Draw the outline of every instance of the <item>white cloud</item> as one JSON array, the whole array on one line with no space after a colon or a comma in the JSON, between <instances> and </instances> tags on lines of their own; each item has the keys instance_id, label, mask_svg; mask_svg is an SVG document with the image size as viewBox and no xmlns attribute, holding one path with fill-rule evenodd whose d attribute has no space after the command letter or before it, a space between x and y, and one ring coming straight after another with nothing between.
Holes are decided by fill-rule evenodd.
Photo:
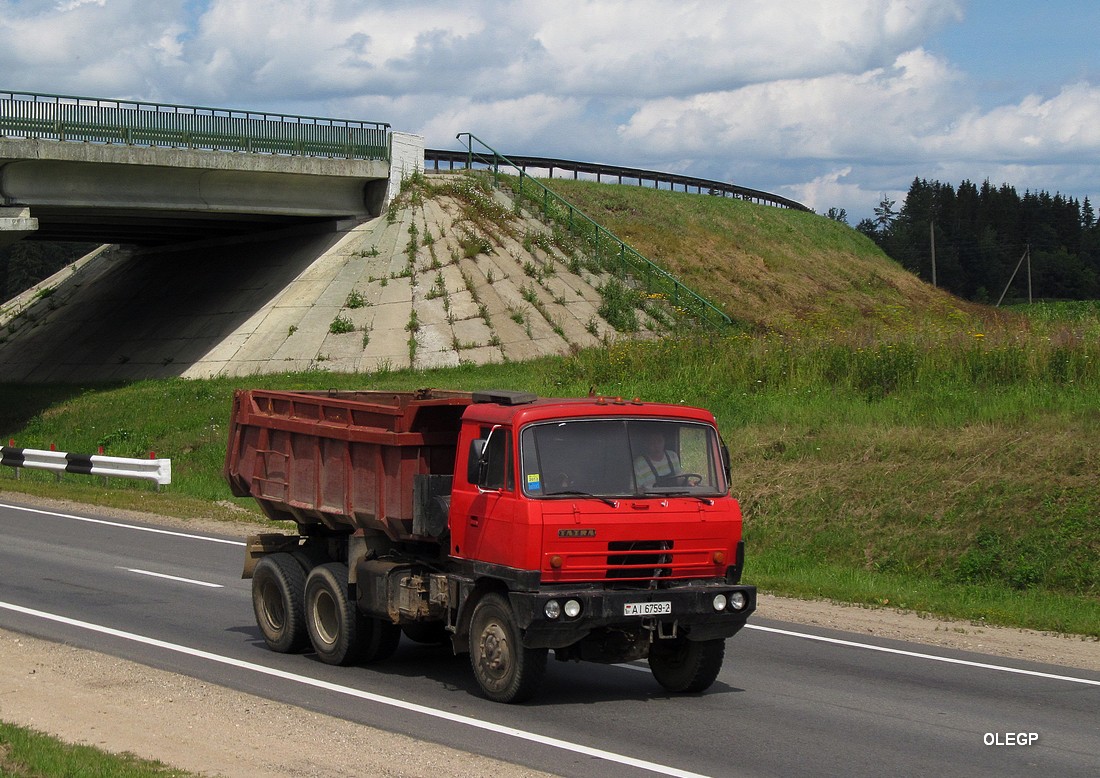
<instances>
[{"instance_id":1,"label":"white cloud","mask_svg":"<svg viewBox=\"0 0 1100 778\"><path fill-rule=\"evenodd\" d=\"M787 194L816 208L846 207L852 218L918 176L950 181L1004 178L1017 185L1056 190L1062 181L1092 186L1100 171L1091 161L1100 149L1100 89L1083 80L1047 94L1013 98L992 109L977 109L976 88L961 66L931 52L931 33L961 21L965 0L739 0L735 2L644 0L412 0L366 3L354 0L0 0L0 86L45 92L131 98L377 120L425 136L429 145L454 147L455 132L472 131L503 151L565 157L682 172Z\"/></svg>"},{"instance_id":2,"label":"white cloud","mask_svg":"<svg viewBox=\"0 0 1100 778\"><path fill-rule=\"evenodd\" d=\"M1065 86L1055 97L1045 99L1037 95L1028 95L1017 104L998 107L983 114L975 111L964 113L948 132L929 138L928 147L937 153L954 159L973 158L992 160L1036 161L1055 159L1078 158L1100 152L1100 89L1084 82Z\"/></svg>"},{"instance_id":3,"label":"white cloud","mask_svg":"<svg viewBox=\"0 0 1100 778\"><path fill-rule=\"evenodd\" d=\"M180 0L165 0L152 3L135 0L80 0L66 3L40 2L0 2L0 69L7 87L57 93L113 97L139 97L150 99L146 78L163 78L162 61L158 56L181 27L176 21L182 4Z\"/></svg>"},{"instance_id":4,"label":"white cloud","mask_svg":"<svg viewBox=\"0 0 1100 778\"><path fill-rule=\"evenodd\" d=\"M104 7L106 3L106 0L70 0L70 2L58 3L57 9L62 12L66 12L71 11L81 6L88 5L96 5L100 7Z\"/></svg>"},{"instance_id":5,"label":"white cloud","mask_svg":"<svg viewBox=\"0 0 1100 778\"><path fill-rule=\"evenodd\" d=\"M827 203L848 202L852 200L854 195L860 193L859 185L841 183L841 179L847 177L852 171L852 166L845 166L818 177L807 183L793 186L792 188L796 194L795 199L816 210L824 210L828 208Z\"/></svg>"},{"instance_id":6,"label":"white cloud","mask_svg":"<svg viewBox=\"0 0 1100 778\"><path fill-rule=\"evenodd\" d=\"M858 73L891 62L897 53L916 46L928 31L960 16L959 4L951 0L847 0L843 3L824 3L819 0L744 0L734 3L692 2L667 3L662 0L631 0L627 2L570 1L540 4L534 37L546 51L547 59L566 90L588 94L622 89L647 98L734 89L747 84L783 79L814 78L830 73Z\"/></svg>"},{"instance_id":7,"label":"white cloud","mask_svg":"<svg viewBox=\"0 0 1100 778\"><path fill-rule=\"evenodd\" d=\"M195 93L211 88L228 97L244 88L255 95L273 98L343 95L350 97L367 94L394 96L434 92L432 75L448 77L448 70L476 68L476 57L469 51L461 63L448 62L448 52L465 39L485 29L485 20L458 5L440 2L379 5L334 1L305 3L294 0L261 3L238 0L215 0L202 18L199 29L187 48L193 70L186 76L186 89Z\"/></svg>"},{"instance_id":8,"label":"white cloud","mask_svg":"<svg viewBox=\"0 0 1100 778\"><path fill-rule=\"evenodd\" d=\"M583 106L579 101L539 95L512 100L495 101L487 104L468 103L432 117L424 126L425 135L437 144L452 145L455 131L471 132L503 153L529 153L532 148L547 148L553 137L563 127L577 128L583 120L582 114Z\"/></svg>"},{"instance_id":9,"label":"white cloud","mask_svg":"<svg viewBox=\"0 0 1100 778\"><path fill-rule=\"evenodd\" d=\"M919 49L899 55L891 66L857 74L834 74L812 79L786 80L756 84L732 91L705 93L682 99L666 99L647 102L618 130L622 139L645 147L688 148L700 154L721 146L760 156L784 158L847 159L920 148L919 137L952 117L951 107L958 107L957 75L947 64Z\"/></svg>"}]
</instances>

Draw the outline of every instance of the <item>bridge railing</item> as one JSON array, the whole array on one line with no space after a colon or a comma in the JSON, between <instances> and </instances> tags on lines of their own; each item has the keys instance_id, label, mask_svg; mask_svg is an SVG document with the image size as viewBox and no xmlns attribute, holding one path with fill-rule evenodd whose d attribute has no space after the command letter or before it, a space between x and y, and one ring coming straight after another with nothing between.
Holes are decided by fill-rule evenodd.
<instances>
[{"instance_id":1,"label":"bridge railing","mask_svg":"<svg viewBox=\"0 0 1100 778\"><path fill-rule=\"evenodd\" d=\"M670 191L676 191L676 187L681 187L682 191L735 198L750 202L782 208L811 212L810 208L798 202L780 195L727 182L693 176L601 163L596 163L545 157L513 155L507 156L512 164L524 171L529 169L546 170L549 178L554 179L556 170L571 173L574 180L578 180L582 174L593 177L598 182L614 178L618 184L631 184L659 189L667 186ZM425 149L425 163L433 163L435 171L440 169L440 163L445 163L453 170L455 164L466 165L468 155L467 151Z\"/></svg>"},{"instance_id":2,"label":"bridge railing","mask_svg":"<svg viewBox=\"0 0 1100 778\"><path fill-rule=\"evenodd\" d=\"M0 91L0 136L160 147L388 161L390 153L389 124L383 123L96 98Z\"/></svg>"},{"instance_id":3,"label":"bridge railing","mask_svg":"<svg viewBox=\"0 0 1100 778\"><path fill-rule=\"evenodd\" d=\"M499 177L502 167L518 175L519 183L515 193L517 198L531 202L549 220L562 226L581 241L594 261L601 267L633 278L650 298L661 298L681 315L711 327L722 328L733 323L731 318L709 301L686 286L672 275L638 252L518 166L470 133L460 133L456 138L467 141L466 167L472 168L478 163ZM475 141L484 150L474 150Z\"/></svg>"}]
</instances>

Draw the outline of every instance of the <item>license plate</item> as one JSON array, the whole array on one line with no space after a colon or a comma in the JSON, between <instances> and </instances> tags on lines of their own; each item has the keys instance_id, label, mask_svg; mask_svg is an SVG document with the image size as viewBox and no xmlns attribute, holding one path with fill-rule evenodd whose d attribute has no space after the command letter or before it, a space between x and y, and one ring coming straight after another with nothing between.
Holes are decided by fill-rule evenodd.
<instances>
[{"instance_id":1,"label":"license plate","mask_svg":"<svg viewBox=\"0 0 1100 778\"><path fill-rule=\"evenodd\" d=\"M670 614L672 613L671 601L661 601L657 602L624 603L624 616L644 616Z\"/></svg>"}]
</instances>

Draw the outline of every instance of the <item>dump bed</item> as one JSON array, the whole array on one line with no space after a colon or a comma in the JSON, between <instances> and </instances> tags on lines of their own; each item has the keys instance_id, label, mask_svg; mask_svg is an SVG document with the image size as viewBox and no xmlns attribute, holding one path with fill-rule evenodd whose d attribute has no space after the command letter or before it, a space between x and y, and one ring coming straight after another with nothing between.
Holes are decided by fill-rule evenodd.
<instances>
[{"instance_id":1,"label":"dump bed","mask_svg":"<svg viewBox=\"0 0 1100 778\"><path fill-rule=\"evenodd\" d=\"M253 496L271 519L296 521L305 532L311 524L342 531L380 530L395 541L419 536L414 531L414 476L429 474L443 477L453 475L456 448L462 412L472 401L471 393L422 390L416 392L239 390L235 392L224 474L235 496Z\"/></svg>"}]
</instances>

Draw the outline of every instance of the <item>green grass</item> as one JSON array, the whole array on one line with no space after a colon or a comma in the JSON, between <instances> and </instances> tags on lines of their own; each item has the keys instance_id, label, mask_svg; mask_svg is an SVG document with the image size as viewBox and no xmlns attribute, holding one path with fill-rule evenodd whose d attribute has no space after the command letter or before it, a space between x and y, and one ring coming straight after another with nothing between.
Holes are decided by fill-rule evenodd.
<instances>
[{"instance_id":1,"label":"green grass","mask_svg":"<svg viewBox=\"0 0 1100 778\"><path fill-rule=\"evenodd\" d=\"M733 460L733 494L742 501L748 550L746 579L779 593L864 602L888 600L916 609L1000 623L1100 636L1100 449L1100 347L1095 340L1065 341L1040 328L1019 341L917 339L856 348L823 339L759 336L626 342L532 362L359 376L315 373L237 379L145 381L122 387L82 388L0 386L0 429L21 446L93 452L102 443L110 455L145 456L150 449L173 460L174 484L158 494L145 484L115 481L105 488L94 478L25 472L20 482L0 472L2 488L187 516L236 515L251 502L232 498L220 475L233 387L413 389L424 386L465 389L505 387L552 396L583 396L591 386L603 394L706 406L715 412Z\"/></svg>"},{"instance_id":2,"label":"green grass","mask_svg":"<svg viewBox=\"0 0 1100 778\"><path fill-rule=\"evenodd\" d=\"M556 177L542 182L578 209L722 310L746 331L781 331L791 334L829 330L839 332L928 332L999 318L993 311L960 301L919 281L875 246L869 239L847 226L815 214L756 205L736 199L632 186L613 186Z\"/></svg>"},{"instance_id":3,"label":"green grass","mask_svg":"<svg viewBox=\"0 0 1100 778\"><path fill-rule=\"evenodd\" d=\"M727 334L611 343L558 358L431 371L383 371L371 376L319 372L230 379L145 381L123 386L0 386L0 438L34 449L54 443L62 450L142 457L152 450L173 460L173 485L158 494L145 484L64 476L25 472L20 482L0 471L0 488L177 515L261 519L250 501L233 499L220 475L233 387L414 389L426 386L471 390L500 387L553 396L584 396L592 386L602 394L704 406L714 411L733 458L732 493L742 502L748 551L746 578L775 592L869 603L885 601L945 615L1100 636L1100 447L1100 304L1040 304L997 310L969 305L918 282L856 232L822 217L720 198L555 179L549 184L648 257L676 273L731 314L742 325ZM481 234L505 237L507 211L484 191L484 182L460 180L465 213ZM410 355L414 358L416 325L410 320Z\"/></svg>"},{"instance_id":4,"label":"green grass","mask_svg":"<svg viewBox=\"0 0 1100 778\"><path fill-rule=\"evenodd\" d=\"M186 778L195 774L169 767L159 762L141 759L128 754L109 754L93 747L65 744L54 738L33 730L0 722L0 775L16 778L42 778L46 776L78 776L86 778Z\"/></svg>"},{"instance_id":5,"label":"green grass","mask_svg":"<svg viewBox=\"0 0 1100 778\"><path fill-rule=\"evenodd\" d=\"M806 599L823 599L855 604L873 608L892 608L968 621L975 625L1006 624L1025 626L1039 631L1097 636L1086 627L1098 615L1077 597L1031 589L1022 591L1007 585L987 584L960 585L919 575L876 572L853 566L825 563L818 559L793 555L771 548L754 556L751 567L752 580L758 587L782 592L786 595Z\"/></svg>"}]
</instances>

